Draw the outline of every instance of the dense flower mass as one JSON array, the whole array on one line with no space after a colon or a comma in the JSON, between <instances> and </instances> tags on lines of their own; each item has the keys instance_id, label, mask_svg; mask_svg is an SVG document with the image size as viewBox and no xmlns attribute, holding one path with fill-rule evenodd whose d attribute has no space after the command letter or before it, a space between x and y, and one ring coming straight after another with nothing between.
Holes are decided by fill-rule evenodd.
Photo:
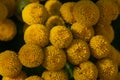
<instances>
[{"instance_id":1,"label":"dense flower mass","mask_svg":"<svg viewBox=\"0 0 120 80\"><path fill-rule=\"evenodd\" d=\"M45 80L68 80L68 74L63 70L60 70L56 71L44 71L42 74L42 78Z\"/></svg>"},{"instance_id":2,"label":"dense flower mass","mask_svg":"<svg viewBox=\"0 0 120 80\"><path fill-rule=\"evenodd\" d=\"M76 21L75 20L72 13L73 13L73 8L75 4L75 2L67 2L63 4L60 9L61 15L66 22L72 24Z\"/></svg>"},{"instance_id":3,"label":"dense flower mass","mask_svg":"<svg viewBox=\"0 0 120 80\"><path fill-rule=\"evenodd\" d=\"M82 39L88 42L94 35L94 30L92 26L88 26L80 23L78 22L74 23L73 23L71 27L71 31L73 35L73 37L78 39Z\"/></svg>"},{"instance_id":4,"label":"dense flower mass","mask_svg":"<svg viewBox=\"0 0 120 80\"><path fill-rule=\"evenodd\" d=\"M99 60L97 63L98 72L99 76L98 76L100 80L116 80L117 75L118 73L118 69L116 64L112 62L114 61L111 60L106 58L106 59ZM110 70L109 71L109 69L110 69Z\"/></svg>"},{"instance_id":5,"label":"dense flower mass","mask_svg":"<svg viewBox=\"0 0 120 80\"><path fill-rule=\"evenodd\" d=\"M3 76L2 80L25 80L23 79L27 78L27 76L25 72L22 71L19 73L20 74L15 77L10 78L12 77L7 77Z\"/></svg>"},{"instance_id":6,"label":"dense flower mass","mask_svg":"<svg viewBox=\"0 0 120 80\"><path fill-rule=\"evenodd\" d=\"M45 57L43 63L43 65L47 70L56 71L61 69L65 66L66 62L66 56L64 51L63 50L53 46L49 46L47 47L46 47L44 51Z\"/></svg>"},{"instance_id":7,"label":"dense flower mass","mask_svg":"<svg viewBox=\"0 0 120 80\"><path fill-rule=\"evenodd\" d=\"M46 18L47 20L48 14L46 9L42 4L36 3L31 3L29 4L23 9L22 14L23 21L30 25L33 24L39 24L40 22L40 24L45 22Z\"/></svg>"},{"instance_id":8,"label":"dense flower mass","mask_svg":"<svg viewBox=\"0 0 120 80\"><path fill-rule=\"evenodd\" d=\"M92 53L93 56L98 59L104 58L110 54L111 50L110 45L107 40L106 40L104 36L100 35L95 35L97 36L93 36L90 41L90 46Z\"/></svg>"},{"instance_id":9,"label":"dense flower mass","mask_svg":"<svg viewBox=\"0 0 120 80\"><path fill-rule=\"evenodd\" d=\"M48 12L49 16L56 15L60 15L60 11L59 10L62 4L59 0L48 0L47 2L46 0L45 7Z\"/></svg>"},{"instance_id":10,"label":"dense flower mass","mask_svg":"<svg viewBox=\"0 0 120 80\"><path fill-rule=\"evenodd\" d=\"M90 61L86 61L86 62L81 63L79 66L74 68L73 73L74 79L77 80L81 79L82 80L96 80L96 79L98 75L98 71L96 65L95 65L91 62Z\"/></svg>"},{"instance_id":11,"label":"dense flower mass","mask_svg":"<svg viewBox=\"0 0 120 80\"><path fill-rule=\"evenodd\" d=\"M78 39L74 39L71 44L67 49L66 52L67 50L67 55L68 61L72 64L77 65L88 60L90 56L90 51L88 45L84 40Z\"/></svg>"},{"instance_id":12,"label":"dense flower mass","mask_svg":"<svg viewBox=\"0 0 120 80\"><path fill-rule=\"evenodd\" d=\"M22 68L22 64L20 62L16 53L16 52L8 50L5 51L0 54L0 75L7 77L16 77L16 76L20 74L18 73L20 73Z\"/></svg>"},{"instance_id":13,"label":"dense flower mass","mask_svg":"<svg viewBox=\"0 0 120 80\"><path fill-rule=\"evenodd\" d=\"M32 67L36 67L42 64L44 58L44 54L42 48L37 45L31 44L26 44L24 45L23 45L19 51L19 55L18 56L20 60L20 61L24 66L32 68Z\"/></svg>"},{"instance_id":14,"label":"dense flower mass","mask_svg":"<svg viewBox=\"0 0 120 80\"><path fill-rule=\"evenodd\" d=\"M115 20L118 17L118 14L119 14L118 5L114 2L112 0L99 0L99 1L98 0L96 4L98 7L100 12L100 19L99 20L100 22L106 22L107 23L107 22L111 22L111 20ZM106 22L106 21L108 21Z\"/></svg>"},{"instance_id":15,"label":"dense flower mass","mask_svg":"<svg viewBox=\"0 0 120 80\"><path fill-rule=\"evenodd\" d=\"M7 41L11 40L15 37L17 33L17 29L15 24L12 20L8 19L4 20L4 21L0 23L0 40L3 41Z\"/></svg>"},{"instance_id":16,"label":"dense flower mass","mask_svg":"<svg viewBox=\"0 0 120 80\"><path fill-rule=\"evenodd\" d=\"M120 34L119 32L120 28L120 24L112 25L119 19L120 11L120 0L0 0L0 80L120 80L120 40Z\"/></svg>"},{"instance_id":17,"label":"dense flower mass","mask_svg":"<svg viewBox=\"0 0 120 80\"><path fill-rule=\"evenodd\" d=\"M55 46L55 47L62 48L67 48L71 43L73 39L73 37L71 31L67 28L65 27L67 26L55 26L51 29L50 34L50 40L51 44Z\"/></svg>"},{"instance_id":18,"label":"dense flower mass","mask_svg":"<svg viewBox=\"0 0 120 80\"><path fill-rule=\"evenodd\" d=\"M32 75L34 76L30 76L25 79L26 80L44 80L42 78L36 75Z\"/></svg>"},{"instance_id":19,"label":"dense flower mass","mask_svg":"<svg viewBox=\"0 0 120 80\"><path fill-rule=\"evenodd\" d=\"M64 20L59 16L54 15L54 16L49 17L46 22L45 25L48 29L49 30L51 30L54 26L58 26L59 25L64 26L65 24Z\"/></svg>"},{"instance_id":20,"label":"dense flower mass","mask_svg":"<svg viewBox=\"0 0 120 80\"><path fill-rule=\"evenodd\" d=\"M95 25L99 19L100 15L100 13L98 7L97 8L96 3L95 5L92 1L88 0L80 0L82 1L78 1L75 5L73 9L73 15L76 21L82 24L89 25Z\"/></svg>"},{"instance_id":21,"label":"dense flower mass","mask_svg":"<svg viewBox=\"0 0 120 80\"><path fill-rule=\"evenodd\" d=\"M34 25L30 25L25 31L24 36L25 43L30 43L38 45L42 47L46 46L48 44L49 40L49 32L47 28L45 28L45 26L41 24L32 24Z\"/></svg>"}]
</instances>

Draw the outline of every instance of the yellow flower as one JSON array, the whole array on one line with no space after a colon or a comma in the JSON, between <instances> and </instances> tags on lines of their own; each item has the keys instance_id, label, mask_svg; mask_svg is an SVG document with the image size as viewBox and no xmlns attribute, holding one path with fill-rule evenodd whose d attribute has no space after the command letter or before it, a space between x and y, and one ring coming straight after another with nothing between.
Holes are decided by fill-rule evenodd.
<instances>
[{"instance_id":1,"label":"yellow flower","mask_svg":"<svg viewBox=\"0 0 120 80\"><path fill-rule=\"evenodd\" d=\"M47 69L47 70L51 70L54 71L62 69L65 65L66 63L66 57L65 52L61 49L57 48L53 46L49 46L47 47L46 47L44 51L45 53L45 57L43 63L43 67Z\"/></svg>"},{"instance_id":2,"label":"yellow flower","mask_svg":"<svg viewBox=\"0 0 120 80\"><path fill-rule=\"evenodd\" d=\"M26 44L24 45L20 48L18 57L19 57L21 63L25 66L31 68L40 66L42 64L44 57L43 51L42 48L41 49L38 45L30 44Z\"/></svg>"},{"instance_id":3,"label":"yellow flower","mask_svg":"<svg viewBox=\"0 0 120 80\"><path fill-rule=\"evenodd\" d=\"M23 21L29 25L36 24L44 24L45 20L47 19L48 15L47 11L43 5L38 3L31 3L27 5L26 5L22 12L22 15Z\"/></svg>"},{"instance_id":4,"label":"yellow flower","mask_svg":"<svg viewBox=\"0 0 120 80\"><path fill-rule=\"evenodd\" d=\"M51 29L50 34L50 42L55 46L59 48L67 48L71 43L73 39L73 38L72 34L70 30L64 26L55 26Z\"/></svg>"},{"instance_id":5,"label":"yellow flower","mask_svg":"<svg viewBox=\"0 0 120 80\"><path fill-rule=\"evenodd\" d=\"M44 71L42 74L42 78L45 80L68 80L68 76L67 73L63 70L59 70L57 71Z\"/></svg>"},{"instance_id":6,"label":"yellow flower","mask_svg":"<svg viewBox=\"0 0 120 80\"><path fill-rule=\"evenodd\" d=\"M73 15L76 21L82 24L89 25L87 26L92 26L96 24L98 22L100 15L99 9L96 4L89 0L81 0L83 1L78 1L75 5L73 9Z\"/></svg>"},{"instance_id":7,"label":"yellow flower","mask_svg":"<svg viewBox=\"0 0 120 80\"><path fill-rule=\"evenodd\" d=\"M88 45L85 41L78 39L74 39L70 46L68 47L66 51L67 53L67 58L70 63L74 65L77 65L88 60L90 56L90 51Z\"/></svg>"},{"instance_id":8,"label":"yellow flower","mask_svg":"<svg viewBox=\"0 0 120 80\"><path fill-rule=\"evenodd\" d=\"M100 60L97 62L98 74L99 74L98 78L101 80L116 80L116 79L118 72L118 66L110 59L105 58L105 59Z\"/></svg>"},{"instance_id":9,"label":"yellow flower","mask_svg":"<svg viewBox=\"0 0 120 80\"><path fill-rule=\"evenodd\" d=\"M8 41L13 39L17 33L17 29L15 24L12 20L8 19L5 20L0 23L0 40L3 41Z\"/></svg>"},{"instance_id":10,"label":"yellow flower","mask_svg":"<svg viewBox=\"0 0 120 80\"><path fill-rule=\"evenodd\" d=\"M75 2L67 2L63 4L62 5L60 9L60 11L61 15L66 22L66 23L70 23L71 24L75 22L75 20L73 14L73 8L75 4Z\"/></svg>"},{"instance_id":11,"label":"yellow flower","mask_svg":"<svg viewBox=\"0 0 120 80\"><path fill-rule=\"evenodd\" d=\"M95 35L97 36L93 36L90 41L89 46L90 44L90 48L92 52L91 53L95 58L99 59L107 57L110 53L111 51L110 44L106 39L104 36L100 35Z\"/></svg>"},{"instance_id":12,"label":"yellow flower","mask_svg":"<svg viewBox=\"0 0 120 80\"><path fill-rule=\"evenodd\" d=\"M48 30L44 25L40 24L34 24L30 26L25 30L24 37L24 39L26 43L30 43L38 45L42 47L44 47L48 44L49 40L49 31Z\"/></svg>"},{"instance_id":13,"label":"yellow flower","mask_svg":"<svg viewBox=\"0 0 120 80\"><path fill-rule=\"evenodd\" d=\"M1 52L0 57L0 75L4 76L5 77L14 77L18 76L21 71L22 67L22 65L19 60L16 52L8 50L7 50L3 52Z\"/></svg>"},{"instance_id":14,"label":"yellow flower","mask_svg":"<svg viewBox=\"0 0 120 80\"><path fill-rule=\"evenodd\" d=\"M96 65L95 66L92 62L88 61L85 61L87 62L84 62L80 64L79 65L78 67L74 67L73 74L75 80L97 80L98 75L98 71Z\"/></svg>"}]
</instances>

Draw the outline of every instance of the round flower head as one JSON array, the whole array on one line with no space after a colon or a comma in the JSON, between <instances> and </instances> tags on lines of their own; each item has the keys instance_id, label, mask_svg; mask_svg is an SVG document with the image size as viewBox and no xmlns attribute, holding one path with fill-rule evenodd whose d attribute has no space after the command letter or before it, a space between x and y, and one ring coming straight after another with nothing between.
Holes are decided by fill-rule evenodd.
<instances>
[{"instance_id":1,"label":"round flower head","mask_svg":"<svg viewBox=\"0 0 120 80\"><path fill-rule=\"evenodd\" d=\"M17 54L13 51L7 50L5 51L0 53L0 75L4 76L5 77L17 77L15 76L19 75L20 71L21 73L22 65L19 60Z\"/></svg>"},{"instance_id":2,"label":"round flower head","mask_svg":"<svg viewBox=\"0 0 120 80\"><path fill-rule=\"evenodd\" d=\"M84 62L79 65L79 67L75 67L73 71L73 76L75 80L97 80L98 72L97 68L92 62L88 61L86 62Z\"/></svg>"},{"instance_id":3,"label":"round flower head","mask_svg":"<svg viewBox=\"0 0 120 80\"><path fill-rule=\"evenodd\" d=\"M48 44L49 40L49 31L48 30L44 25L40 24L34 24L30 26L25 30L24 37L24 39L26 43L30 43L38 45L42 47L43 47Z\"/></svg>"},{"instance_id":4,"label":"round flower head","mask_svg":"<svg viewBox=\"0 0 120 80\"><path fill-rule=\"evenodd\" d=\"M3 76L2 80L25 80L25 79L27 76L25 72L21 71L19 75L15 77L11 78L9 77L5 77Z\"/></svg>"},{"instance_id":5,"label":"round flower head","mask_svg":"<svg viewBox=\"0 0 120 80\"><path fill-rule=\"evenodd\" d=\"M42 64L44 56L43 51L39 46L32 44L26 44L22 46L19 51L19 55L18 56L21 62L24 66L32 68L32 67L36 67Z\"/></svg>"},{"instance_id":6,"label":"round flower head","mask_svg":"<svg viewBox=\"0 0 120 80\"><path fill-rule=\"evenodd\" d=\"M69 62L75 65L77 65L88 60L90 56L90 53L88 45L85 41L78 39L74 39L70 46L67 48L67 57Z\"/></svg>"},{"instance_id":7,"label":"round flower head","mask_svg":"<svg viewBox=\"0 0 120 80\"><path fill-rule=\"evenodd\" d=\"M42 74L42 78L45 80L68 80L68 76L66 72L62 70L57 70L59 71L44 71Z\"/></svg>"},{"instance_id":8,"label":"round flower head","mask_svg":"<svg viewBox=\"0 0 120 80\"><path fill-rule=\"evenodd\" d=\"M8 12L8 17L9 17L13 16L16 8L16 1L14 0L0 0L1 3L2 1L3 5L4 3L7 8Z\"/></svg>"},{"instance_id":9,"label":"round flower head","mask_svg":"<svg viewBox=\"0 0 120 80\"><path fill-rule=\"evenodd\" d=\"M26 5L22 12L22 15L23 21L29 25L36 24L43 24L47 18L48 16L47 10L45 8L42 4L36 3L31 3L27 5Z\"/></svg>"},{"instance_id":10,"label":"round flower head","mask_svg":"<svg viewBox=\"0 0 120 80\"><path fill-rule=\"evenodd\" d=\"M0 40L3 41L8 41L13 39L17 33L16 25L15 24L12 20L8 19L4 20L4 21L0 23Z\"/></svg>"},{"instance_id":11,"label":"round flower head","mask_svg":"<svg viewBox=\"0 0 120 80\"><path fill-rule=\"evenodd\" d=\"M66 57L65 52L61 49L57 48L53 46L49 46L47 47L46 47L44 51L45 57L43 63L43 67L47 69L48 70L54 71L62 69L64 67L66 63ZM51 78L51 80L52 80L52 79Z\"/></svg>"},{"instance_id":12,"label":"round flower head","mask_svg":"<svg viewBox=\"0 0 120 80\"><path fill-rule=\"evenodd\" d=\"M42 78L36 75L32 75L34 76L30 76L24 80L44 80Z\"/></svg>"},{"instance_id":13,"label":"round flower head","mask_svg":"<svg viewBox=\"0 0 120 80\"><path fill-rule=\"evenodd\" d=\"M59 10L62 4L60 1L56 0L48 0L47 2L46 0L45 7L47 9L49 16L56 15L60 15L60 11Z\"/></svg>"},{"instance_id":14,"label":"round flower head","mask_svg":"<svg viewBox=\"0 0 120 80\"><path fill-rule=\"evenodd\" d=\"M114 37L114 30L111 24L97 24L94 29L95 30L95 34L98 35L103 35L107 40L107 41L111 43L113 41Z\"/></svg>"},{"instance_id":15,"label":"round flower head","mask_svg":"<svg viewBox=\"0 0 120 80\"><path fill-rule=\"evenodd\" d=\"M120 53L115 47L111 45L111 51L109 55L108 54L108 58L112 59L119 67L120 65Z\"/></svg>"},{"instance_id":16,"label":"round flower head","mask_svg":"<svg viewBox=\"0 0 120 80\"><path fill-rule=\"evenodd\" d=\"M64 3L61 7L60 10L61 15L66 22L71 24L75 22L75 20L72 13L73 12L73 8L75 4L75 2L68 2Z\"/></svg>"},{"instance_id":17,"label":"round flower head","mask_svg":"<svg viewBox=\"0 0 120 80\"><path fill-rule=\"evenodd\" d=\"M92 37L94 36L94 30L92 26L90 27L77 22L75 23L73 23L71 27L71 30L73 34L73 37L79 39L77 38L82 39L88 42L91 38Z\"/></svg>"},{"instance_id":18,"label":"round flower head","mask_svg":"<svg viewBox=\"0 0 120 80\"><path fill-rule=\"evenodd\" d=\"M89 25L90 26L95 25L98 21L100 15L98 7L97 8L96 4L89 0L81 0L83 1L78 1L75 5L73 9L73 15L76 21L82 24Z\"/></svg>"},{"instance_id":19,"label":"round flower head","mask_svg":"<svg viewBox=\"0 0 120 80\"><path fill-rule=\"evenodd\" d=\"M99 76L97 77L101 79L99 80L115 80L115 79L117 76L118 72L118 68L116 64L111 60L106 58L106 59L99 60L97 63L98 73Z\"/></svg>"},{"instance_id":20,"label":"round flower head","mask_svg":"<svg viewBox=\"0 0 120 80\"><path fill-rule=\"evenodd\" d=\"M55 46L59 48L67 48L71 43L73 39L73 38L72 34L70 30L64 26L55 26L51 29L50 34L50 42Z\"/></svg>"},{"instance_id":21,"label":"round flower head","mask_svg":"<svg viewBox=\"0 0 120 80\"><path fill-rule=\"evenodd\" d=\"M93 36L90 41L89 46L90 44L90 48L92 52L91 52L94 57L98 59L100 59L108 56L111 50L109 42L106 40L104 36L100 35L95 35L97 36Z\"/></svg>"},{"instance_id":22,"label":"round flower head","mask_svg":"<svg viewBox=\"0 0 120 80\"><path fill-rule=\"evenodd\" d=\"M65 24L63 20L60 16L50 16L46 22L45 24L48 29L49 30L53 28L55 26L61 25L61 26L65 25Z\"/></svg>"},{"instance_id":23,"label":"round flower head","mask_svg":"<svg viewBox=\"0 0 120 80\"><path fill-rule=\"evenodd\" d=\"M107 22L105 21L110 22L111 22L111 21L116 19L117 18L119 13L118 6L114 1L110 0L98 0L96 4L98 7L100 11L100 20L98 21L103 22Z\"/></svg>"},{"instance_id":24,"label":"round flower head","mask_svg":"<svg viewBox=\"0 0 120 80\"><path fill-rule=\"evenodd\" d=\"M8 11L5 5L0 2L0 24L1 22L1 21L5 20L8 14Z\"/></svg>"}]
</instances>

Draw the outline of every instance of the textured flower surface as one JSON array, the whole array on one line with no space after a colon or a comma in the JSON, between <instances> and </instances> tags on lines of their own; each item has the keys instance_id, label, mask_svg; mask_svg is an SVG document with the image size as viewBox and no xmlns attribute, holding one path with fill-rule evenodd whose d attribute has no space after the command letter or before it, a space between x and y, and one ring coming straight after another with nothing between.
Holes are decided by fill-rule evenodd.
<instances>
[{"instance_id":1,"label":"textured flower surface","mask_svg":"<svg viewBox=\"0 0 120 80\"><path fill-rule=\"evenodd\" d=\"M120 72L120 0L0 0L0 80L119 80Z\"/></svg>"}]
</instances>

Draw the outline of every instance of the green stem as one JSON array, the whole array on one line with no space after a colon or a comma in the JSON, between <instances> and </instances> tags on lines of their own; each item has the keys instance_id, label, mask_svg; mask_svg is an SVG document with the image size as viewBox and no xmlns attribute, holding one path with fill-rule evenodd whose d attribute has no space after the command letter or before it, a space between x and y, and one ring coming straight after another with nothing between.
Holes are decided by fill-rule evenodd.
<instances>
[{"instance_id":1,"label":"green stem","mask_svg":"<svg viewBox=\"0 0 120 80\"><path fill-rule=\"evenodd\" d=\"M70 80L74 79L73 78L73 65L67 62L65 66L65 70L66 70L69 76Z\"/></svg>"}]
</instances>

